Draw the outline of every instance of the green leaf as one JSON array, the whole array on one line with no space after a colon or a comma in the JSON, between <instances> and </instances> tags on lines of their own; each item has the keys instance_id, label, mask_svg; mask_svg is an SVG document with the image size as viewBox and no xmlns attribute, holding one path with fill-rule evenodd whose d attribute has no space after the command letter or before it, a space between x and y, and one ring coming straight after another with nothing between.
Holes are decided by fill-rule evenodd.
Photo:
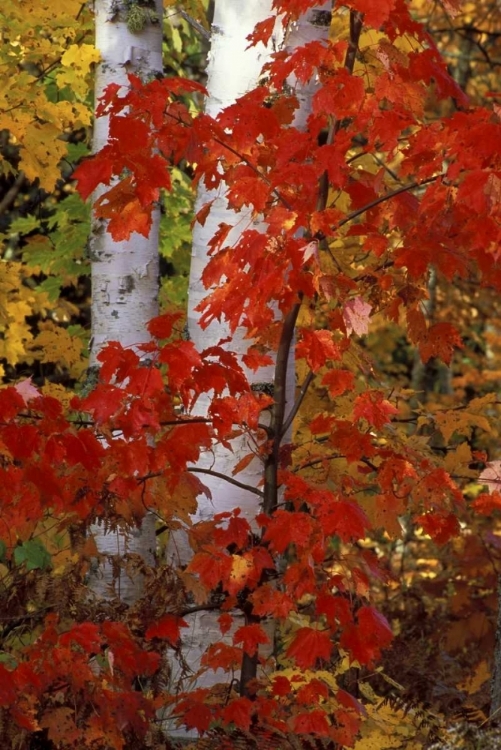
<instances>
[{"instance_id":1,"label":"green leaf","mask_svg":"<svg viewBox=\"0 0 501 750\"><path fill-rule=\"evenodd\" d=\"M83 142L77 143L68 143L68 157L69 161L73 162L77 162L83 157L89 154L90 150L87 144Z\"/></svg>"},{"instance_id":2,"label":"green leaf","mask_svg":"<svg viewBox=\"0 0 501 750\"><path fill-rule=\"evenodd\" d=\"M18 663L16 659L9 653L5 652L0 652L0 664L6 664L7 668L12 670L16 668Z\"/></svg>"},{"instance_id":3,"label":"green leaf","mask_svg":"<svg viewBox=\"0 0 501 750\"><path fill-rule=\"evenodd\" d=\"M27 570L34 570L36 569L45 570L51 567L51 557L47 550L39 539L24 541L21 546L17 546L14 551L14 560L17 565L21 565L25 562Z\"/></svg>"},{"instance_id":4,"label":"green leaf","mask_svg":"<svg viewBox=\"0 0 501 750\"><path fill-rule=\"evenodd\" d=\"M10 233L17 233L22 235L27 234L31 232L40 228L40 221L34 216L29 216L25 217L18 217L11 223L10 228Z\"/></svg>"},{"instance_id":5,"label":"green leaf","mask_svg":"<svg viewBox=\"0 0 501 750\"><path fill-rule=\"evenodd\" d=\"M6 544L1 539L0 542L0 562L4 562L7 549L7 548Z\"/></svg>"},{"instance_id":6,"label":"green leaf","mask_svg":"<svg viewBox=\"0 0 501 750\"><path fill-rule=\"evenodd\" d=\"M39 291L46 293L48 298L50 302L54 302L59 299L61 286L61 282L59 277L50 276L40 284L38 286Z\"/></svg>"}]
</instances>

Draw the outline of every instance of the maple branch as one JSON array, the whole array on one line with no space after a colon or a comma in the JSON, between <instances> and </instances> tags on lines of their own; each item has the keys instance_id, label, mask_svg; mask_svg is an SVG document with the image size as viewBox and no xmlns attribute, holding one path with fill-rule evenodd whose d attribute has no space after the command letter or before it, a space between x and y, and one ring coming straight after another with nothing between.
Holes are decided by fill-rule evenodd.
<instances>
[{"instance_id":1,"label":"maple branch","mask_svg":"<svg viewBox=\"0 0 501 750\"><path fill-rule=\"evenodd\" d=\"M297 398L290 412L283 425L282 430L282 437L283 437L291 425L304 399L308 389L310 385L314 379L315 375L311 369L302 385Z\"/></svg>"},{"instance_id":2,"label":"maple branch","mask_svg":"<svg viewBox=\"0 0 501 750\"><path fill-rule=\"evenodd\" d=\"M0 203L0 216L7 211L15 200L25 180L25 175L23 171L20 171L16 179L13 184L4 196Z\"/></svg>"},{"instance_id":3,"label":"maple branch","mask_svg":"<svg viewBox=\"0 0 501 750\"><path fill-rule=\"evenodd\" d=\"M204 26L199 22L182 9L178 9L176 12L172 13L165 18L169 19L176 15L180 15L190 26L196 30L199 35L203 37L206 41L210 41L210 34Z\"/></svg>"},{"instance_id":4,"label":"maple branch","mask_svg":"<svg viewBox=\"0 0 501 750\"><path fill-rule=\"evenodd\" d=\"M192 473L201 473L220 478L240 488L262 497L263 493L262 491L249 485L243 483L233 478L219 472L209 469L205 469L197 467L189 467L185 470ZM163 472L151 472L147 474L136 478L138 483L145 483L147 480L163 476Z\"/></svg>"},{"instance_id":5,"label":"maple branch","mask_svg":"<svg viewBox=\"0 0 501 750\"><path fill-rule=\"evenodd\" d=\"M431 183L444 176L442 172L440 174L427 178L421 182L414 182L400 187L375 199L359 209L352 212L337 223L333 229L335 231L372 208L373 208L400 194L423 186L427 184Z\"/></svg>"},{"instance_id":6,"label":"maple branch","mask_svg":"<svg viewBox=\"0 0 501 750\"><path fill-rule=\"evenodd\" d=\"M278 475L279 453L283 432L286 402L287 368L291 345L293 340L296 322L301 306L301 300L294 305L285 318L277 353L274 381L274 402L271 412L270 428L272 439L272 449L265 463L264 477L265 483L263 498L263 512L269 514L275 509L277 501L278 485Z\"/></svg>"},{"instance_id":7,"label":"maple branch","mask_svg":"<svg viewBox=\"0 0 501 750\"><path fill-rule=\"evenodd\" d=\"M316 465L325 461L328 461L340 459L345 459L346 456L339 454L334 454L328 455L320 457L315 458L303 463L292 470L292 473L296 473L305 469L310 468Z\"/></svg>"},{"instance_id":8,"label":"maple branch","mask_svg":"<svg viewBox=\"0 0 501 750\"><path fill-rule=\"evenodd\" d=\"M188 425L196 423L210 423L213 421L209 418L199 417L193 417L193 418L178 420L171 420L161 421L159 424L162 426L173 426Z\"/></svg>"},{"instance_id":9,"label":"maple branch","mask_svg":"<svg viewBox=\"0 0 501 750\"><path fill-rule=\"evenodd\" d=\"M363 13L352 10L350 12L350 38L345 58L345 68L347 68L351 74L353 72L354 66L359 46L359 42L363 24Z\"/></svg>"},{"instance_id":10,"label":"maple branch","mask_svg":"<svg viewBox=\"0 0 501 750\"><path fill-rule=\"evenodd\" d=\"M216 603L208 603L204 605L196 605L192 607L186 608L175 614L181 617L201 611L207 611L219 609L221 608L222 602Z\"/></svg>"},{"instance_id":11,"label":"maple branch","mask_svg":"<svg viewBox=\"0 0 501 750\"><path fill-rule=\"evenodd\" d=\"M192 473L198 473L205 474L219 478L224 480L233 485L257 495L260 497L264 497L264 493L260 490L247 484L245 484L237 480L222 473L208 469L206 469L195 467L190 467L186 470Z\"/></svg>"}]
</instances>

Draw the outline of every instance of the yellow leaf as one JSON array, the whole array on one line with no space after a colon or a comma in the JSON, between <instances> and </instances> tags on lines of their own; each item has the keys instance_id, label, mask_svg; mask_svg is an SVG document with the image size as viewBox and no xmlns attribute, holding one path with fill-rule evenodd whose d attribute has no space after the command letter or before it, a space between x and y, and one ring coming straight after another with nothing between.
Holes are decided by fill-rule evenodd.
<instances>
[{"instance_id":1,"label":"yellow leaf","mask_svg":"<svg viewBox=\"0 0 501 750\"><path fill-rule=\"evenodd\" d=\"M71 336L66 329L57 326L50 321L40 324L40 332L30 344L29 349L33 354L36 359L43 363L55 363L66 367L75 375L79 375L84 366L82 359L82 343L80 339ZM80 366L75 371L76 364Z\"/></svg>"},{"instance_id":2,"label":"yellow leaf","mask_svg":"<svg viewBox=\"0 0 501 750\"><path fill-rule=\"evenodd\" d=\"M458 684L458 688L465 691L471 695L477 693L484 683L491 679L491 671L486 660L482 660L476 667L474 673L462 682Z\"/></svg>"},{"instance_id":3,"label":"yellow leaf","mask_svg":"<svg viewBox=\"0 0 501 750\"><path fill-rule=\"evenodd\" d=\"M467 442L463 442L454 450L447 453L444 462L444 467L447 472L452 473L460 466L464 468L466 466L472 461L472 456L470 447ZM471 476L474 476L474 472L472 472Z\"/></svg>"},{"instance_id":4,"label":"yellow leaf","mask_svg":"<svg viewBox=\"0 0 501 750\"><path fill-rule=\"evenodd\" d=\"M47 123L43 125L34 122L27 126L20 154L21 158L19 168L24 171L29 181L39 178L41 187L48 191L52 190L60 177L59 162L67 153L66 143L58 139L62 132L56 127Z\"/></svg>"},{"instance_id":5,"label":"yellow leaf","mask_svg":"<svg viewBox=\"0 0 501 750\"><path fill-rule=\"evenodd\" d=\"M100 54L92 44L72 44L65 52L62 57L61 62L64 67L56 76L56 80L58 87L63 88L68 85L74 93L81 97L85 97L88 90L89 83L86 78L92 66L100 61Z\"/></svg>"},{"instance_id":6,"label":"yellow leaf","mask_svg":"<svg viewBox=\"0 0 501 750\"><path fill-rule=\"evenodd\" d=\"M478 427L491 434L492 429L488 419L481 413L487 405L492 404L496 399L496 394L492 393L482 398L473 399L469 404L467 408L451 410L438 413L435 418L436 423L444 438L448 442L454 433L469 436L474 427Z\"/></svg>"},{"instance_id":7,"label":"yellow leaf","mask_svg":"<svg viewBox=\"0 0 501 750\"><path fill-rule=\"evenodd\" d=\"M61 59L62 64L67 67L76 68L83 71L89 71L92 64L99 62L100 58L100 53L92 44L80 44L82 45L73 44L66 50Z\"/></svg>"},{"instance_id":8,"label":"yellow leaf","mask_svg":"<svg viewBox=\"0 0 501 750\"><path fill-rule=\"evenodd\" d=\"M402 709L394 709L389 706L380 703L376 705L366 705L367 719L362 724L361 731L362 737L355 743L354 750L422 750L424 737L418 726L410 713L406 714Z\"/></svg>"}]
</instances>

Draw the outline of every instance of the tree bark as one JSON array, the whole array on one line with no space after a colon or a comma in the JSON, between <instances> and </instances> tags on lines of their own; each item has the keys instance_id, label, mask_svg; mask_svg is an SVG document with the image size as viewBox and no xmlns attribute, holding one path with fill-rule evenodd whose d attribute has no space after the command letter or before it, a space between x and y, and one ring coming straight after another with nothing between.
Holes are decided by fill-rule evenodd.
<instances>
[{"instance_id":1,"label":"tree bark","mask_svg":"<svg viewBox=\"0 0 501 750\"><path fill-rule=\"evenodd\" d=\"M281 23L277 23L275 37L266 50L262 45L248 49L246 38L254 29L257 22L272 15L271 0L263 0L242 4L229 0L216 0L212 31L212 40L208 73L206 113L214 117L239 97L257 85L262 67L275 47L285 44L289 51L313 39L328 39L332 3L328 2L310 11L289 29L284 41ZM237 243L243 231L249 228L266 231L266 225L253 217L251 209L243 209L238 212L228 207L224 183L217 191L209 190L202 184L199 189L195 212L211 201L210 211L203 226L197 223L194 227L188 308L188 329L190 338L200 351L231 336L226 322L214 322L203 331L199 324L200 315L196 308L208 293L200 280L208 260L207 247L221 223L233 226L226 243L229 247ZM232 451L217 443L199 463L197 467L211 470L219 476L203 477L212 499L201 496L194 522L211 519L216 513L240 508L241 513L255 529L255 518L262 509L260 498L254 493L234 486L224 480L241 457L247 455L251 449L246 436L232 441ZM276 363L252 373L242 366L252 387L268 387L284 402L276 405L282 415L275 437L277 450L286 437L280 429L293 406L295 381L292 331L283 353L284 362L278 367ZM188 636L183 635L182 651L191 674L197 673L202 655L210 644L222 640L216 613L208 611L185 617L190 627ZM318 89L318 81L313 80L298 89L294 78L287 83L297 90L299 104L293 126L299 129L305 128L313 94ZM176 533L168 551L172 564L184 565L189 562L191 551L186 538ZM263 479L263 463L256 459L238 475L239 482L252 488L258 487ZM240 691L245 694L247 681L256 674L257 657L244 658L240 678ZM250 345L244 329L237 329L227 347L242 356ZM196 679L196 687L208 687L229 679L223 672L206 674ZM185 690L191 675L183 680L180 673L173 672L173 689ZM198 414L204 415L209 405L209 397L197 403ZM179 729L167 732L175 736L183 736Z\"/></svg>"},{"instance_id":2,"label":"tree bark","mask_svg":"<svg viewBox=\"0 0 501 750\"><path fill-rule=\"evenodd\" d=\"M146 323L158 314L159 256L158 250L160 211L155 210L152 227L147 239L135 232L128 241L115 242L106 230L106 222L93 214L89 244L92 263L92 316L90 366L96 367L98 354L109 341L117 341L125 347L134 347L150 339ZM110 83L128 86L127 74L132 73L145 79L162 72L162 1L157 0L154 15L146 16L141 30L135 23L136 33L131 31L127 7L107 0L95 0L96 46L102 57L96 71L95 86L96 103ZM154 517L146 517L141 529L133 534L125 535L119 532L106 532L102 525L94 525L93 530L99 552L105 555L121 555L134 552L140 554L149 565L153 563L156 543ZM103 564L92 578L92 590L100 597L109 596L112 579L111 568ZM118 593L123 602L130 603L140 596L141 582L122 575L118 582ZM108 117L95 119L93 145L96 152L106 145L108 138ZM102 185L93 196L94 202L108 188Z\"/></svg>"},{"instance_id":3,"label":"tree bark","mask_svg":"<svg viewBox=\"0 0 501 750\"><path fill-rule=\"evenodd\" d=\"M254 30L256 23L272 15L271 0L255 0L251 3L239 3L232 0L216 0L211 32L211 46L208 69L206 113L214 117L238 98L257 85L260 73L272 50L260 45L248 49L247 36ZM244 209L238 213L228 207L223 184L218 191L209 190L202 184L198 191L195 212L212 200L211 210L204 225L194 224L188 306L188 333L198 350L202 350L229 336L229 328L224 321L213 323L203 331L199 325L200 314L194 309L208 293L201 281L202 272L208 260L207 248L220 223L224 222L234 227L228 238L228 244L235 244L244 229L258 227L250 210ZM232 442L233 452L217 444L197 464L198 468L211 469L220 476L204 476L204 481L213 499L201 496L194 522L211 519L216 513L240 508L244 517L252 523L259 509L256 495L226 482L223 476L231 476L231 471L236 462L250 451L246 437ZM190 627L183 632L182 653L189 672L176 671L176 663L172 663L171 691L175 692L198 687L208 687L228 680L228 675L222 672L204 674L193 678L200 668L201 657L209 645L222 639L216 612L204 611L184 617ZM168 550L168 556L173 565L186 565L192 556L186 534L177 533L172 536ZM255 459L244 473L239 475L239 481L256 488L262 478L262 464ZM237 329L228 346L233 352L242 353L248 349L249 341L244 341L244 331ZM272 383L273 379L273 367L260 369L257 374L246 371L250 382ZM197 414L205 416L210 402L209 396L198 399ZM178 737L189 736L184 730L168 726L167 734Z\"/></svg>"}]
</instances>

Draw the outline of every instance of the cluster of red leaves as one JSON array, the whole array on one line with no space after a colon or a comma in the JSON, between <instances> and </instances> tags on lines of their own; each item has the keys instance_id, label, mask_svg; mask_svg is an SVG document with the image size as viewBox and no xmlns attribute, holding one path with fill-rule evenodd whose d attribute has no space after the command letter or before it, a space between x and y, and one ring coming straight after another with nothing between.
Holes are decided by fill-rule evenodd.
<instances>
[{"instance_id":1,"label":"cluster of red leaves","mask_svg":"<svg viewBox=\"0 0 501 750\"><path fill-rule=\"evenodd\" d=\"M110 85L98 111L110 117L110 144L75 172L83 197L126 171L128 176L99 198L96 208L116 240L128 239L133 231L149 234L152 206L162 188L170 189L169 165L185 159L195 166L195 179L217 188L224 179L229 205L238 211L246 205L266 220L267 233L247 229L233 247L226 246L229 228L222 224L210 244L210 261L202 279L211 292L201 305L202 325L225 316L232 330L243 326L252 342L243 362L258 369L277 346L285 317L303 299L325 307L325 324L300 326L297 357L321 378L333 399L347 395L351 402L342 415L319 412L308 426L314 441L307 465L341 458L347 467L336 483L304 477L284 460L278 477L285 503L258 516L259 538L236 509L190 530L195 554L182 578L207 603L215 591L220 598L222 633L230 633L233 612L251 612L252 618L234 632L229 641L209 647L202 666L232 671L269 641L265 620L279 622L290 639L280 655L294 674L254 682L243 696L227 695L219 703L207 689L153 700L131 690L133 676L158 670L164 640L175 646L185 622L172 611L149 623L140 646L122 623L58 625L53 617L14 669L2 668L1 702L21 728L50 727L75 700L101 709L77 720L65 714L71 742L97 723L109 746L122 747L120 736L129 723L141 735L157 708L174 703L183 723L204 732L215 720L247 729L255 716L274 727L325 736L347 746L354 742L363 708L345 689L328 687L317 677L302 681L300 670L334 669L341 653L353 663L372 666L392 638L388 622L370 605L371 580L385 580L384 567L373 554L356 547L372 524L356 496L370 484L378 526L393 528L402 514L411 510L435 541L444 542L457 532L461 493L447 472L435 461L398 439L387 428L398 411L384 388L367 388L348 366L353 335L366 332L370 312L383 312L392 321L406 316L410 340L419 346L423 360L438 356L448 361L460 341L454 328L444 323L430 327L422 310L430 263L447 278L467 276L473 269L499 287L500 202L496 200L501 160L498 147L501 123L491 111L458 112L451 118L428 124L424 114L432 80L437 94L467 106L463 96L448 75L430 39L411 18L403 0L353 0L344 4L387 34L373 52L379 66L375 77L352 74L343 64L347 43L309 44L289 56L278 52L267 71L266 82L213 119L203 114L193 117L179 95L202 88L186 80L168 79L144 84L132 75L126 92ZM230 445L235 429L257 432L260 414L272 401L250 390L236 355L219 345L199 352L175 333L176 317L162 316L149 325L152 334L166 343L143 347L153 365L142 367L138 355L112 343L101 353L100 383L89 396L72 399L70 416L53 397L24 398L15 388L0 391L1 481L10 490L0 509L8 541L7 560L47 516L88 524L97 519L126 530L138 524L150 508L167 524L186 523L205 487L189 467L215 440ZM291 71L303 82L318 74L321 83L305 132L290 127L297 102L294 93L280 94ZM377 153L399 158L399 188L389 187L386 170L354 168L355 157ZM347 264L324 244L342 235L361 238L365 259ZM332 194L344 193L349 209L341 210L334 199L319 207L319 186L326 174ZM190 418L190 410L203 392L212 394L207 419ZM391 43L406 33L423 43L407 56ZM42 698L62 683L59 708L44 706ZM313 3L301 0L286 3L288 12L298 14ZM335 139L322 146L321 133L336 122ZM272 26L264 22L251 41L265 39ZM93 671L94 655L105 652L108 660ZM290 614L308 618L294 631ZM288 565L282 573L278 560L287 553ZM177 402L182 402L187 416L178 415Z\"/></svg>"},{"instance_id":2,"label":"cluster of red leaves","mask_svg":"<svg viewBox=\"0 0 501 750\"><path fill-rule=\"evenodd\" d=\"M153 675L159 669L166 644L176 647L185 623L178 611L165 613L134 634L123 622L58 624L56 615L48 617L39 639L22 651L15 669L2 667L2 705L22 731L48 730L63 719L69 742L90 734L119 748L122 734L143 737L156 709L173 704L186 725L204 731L219 721L247 729L256 717L281 730L318 734L349 745L355 739L364 708L342 689L302 682L304 670L333 669L341 651L354 663L372 666L393 638L388 623L367 600L372 578L386 577L373 553L361 551L340 556L333 553L333 538L349 546L366 535L371 523L356 500L357 480L336 492L283 467L279 475L288 509L279 508L256 519L263 532L259 542L238 509L192 527L195 554L183 576L183 585L196 578L195 588L206 602L214 591L221 592L220 632L229 633L234 613L251 606L254 620L235 629L230 641L211 646L203 659L204 669L238 670L244 653L252 657L269 638L265 625L270 619L288 626L292 612L308 618L308 624L292 631L281 657L300 671L295 676L254 683L252 696L232 696L221 702L212 700L210 689L175 695L156 694L149 698L133 689L133 677ZM165 389L164 375L157 366L143 367L137 354L112 343L102 353L101 382L88 397L72 399L73 412L66 416L55 399L12 388L1 391L0 437L4 458L0 473L10 491L9 501L2 504L2 522L9 528L7 558L12 561L18 544L34 535L39 522L50 516L65 528L75 520L87 526L99 517L126 530L138 524L150 508L167 524L187 520L204 486L188 467L213 440L229 440L236 425L251 429L270 400L252 392L233 362L225 365L224 359L194 357L191 371L173 394ZM332 445L355 464L366 459L378 463L375 481L390 507L397 493L423 492L423 503L413 502L427 513L422 525L439 539L447 537L441 519L459 493L445 473L413 455L379 447L371 430L384 428L395 410L378 391L368 391L355 399L353 421L341 421L330 415L318 415L311 429L329 433ZM203 390L222 391L223 383L232 394L214 397L215 414L228 401L231 407L227 421L213 417L202 421L175 413L174 399L180 395L190 405ZM169 365L171 352L187 343L179 339L158 347L146 345L151 360ZM150 325L159 334L172 332L173 316L161 316ZM287 553L290 557L286 571L280 574L279 561ZM94 705L99 705L98 716L90 717ZM57 689L58 703L49 699Z\"/></svg>"},{"instance_id":3,"label":"cluster of red leaves","mask_svg":"<svg viewBox=\"0 0 501 750\"><path fill-rule=\"evenodd\" d=\"M129 733L140 738L145 736L155 715L155 704L134 688L134 680L139 674L148 679L159 668L160 654L139 647L136 640L122 623L107 621L99 625L90 622L76 623L66 628L59 622L57 614L50 614L45 619L43 632L35 642L23 649L22 660L11 670L0 664L0 707L9 714L20 729L30 733L47 730L47 737L59 746L91 746L97 742L102 746L123 747L123 736Z\"/></svg>"}]
</instances>

